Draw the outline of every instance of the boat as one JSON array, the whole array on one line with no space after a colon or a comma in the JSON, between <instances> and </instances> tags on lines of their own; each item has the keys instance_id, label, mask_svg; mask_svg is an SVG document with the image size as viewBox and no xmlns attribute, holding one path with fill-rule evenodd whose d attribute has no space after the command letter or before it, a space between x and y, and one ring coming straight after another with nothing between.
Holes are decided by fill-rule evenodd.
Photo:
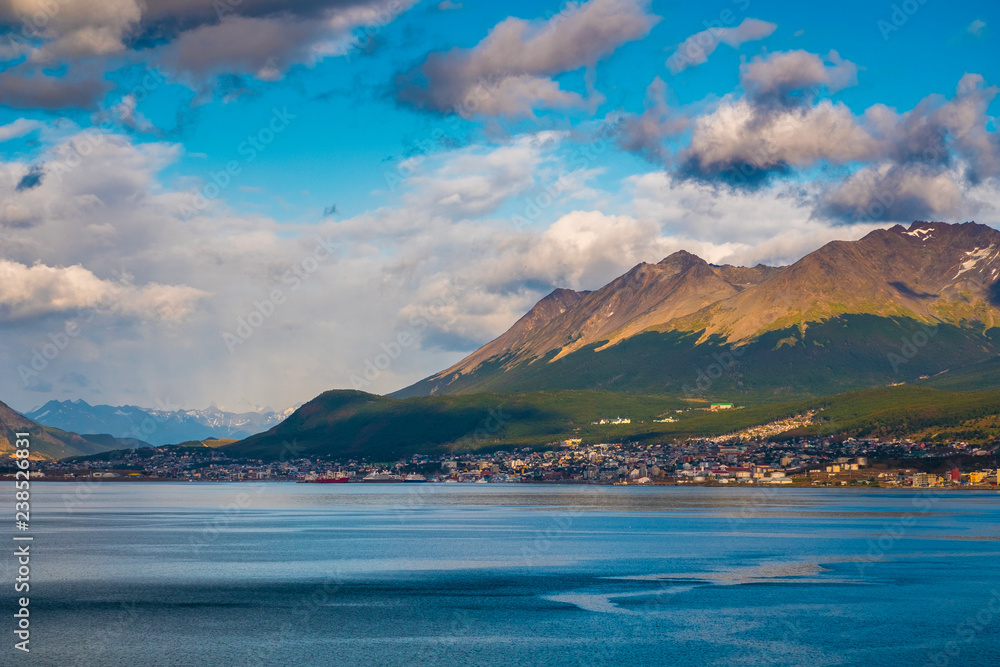
<instances>
[{"instance_id":1,"label":"boat","mask_svg":"<svg viewBox=\"0 0 1000 667\"><path fill-rule=\"evenodd\" d=\"M388 473L371 473L360 480L366 483L399 483L403 481L402 477Z\"/></svg>"},{"instance_id":2,"label":"boat","mask_svg":"<svg viewBox=\"0 0 1000 667\"><path fill-rule=\"evenodd\" d=\"M332 473L320 475L314 474L307 475L302 481L306 483L346 483L350 480L346 473L339 472L335 473Z\"/></svg>"},{"instance_id":3,"label":"boat","mask_svg":"<svg viewBox=\"0 0 1000 667\"><path fill-rule=\"evenodd\" d=\"M428 482L427 478L424 475L416 473L412 473L406 475L403 479L403 483L423 483Z\"/></svg>"},{"instance_id":4,"label":"boat","mask_svg":"<svg viewBox=\"0 0 1000 667\"><path fill-rule=\"evenodd\" d=\"M338 474L334 474L336 475L324 476L319 478L315 480L314 479L315 483L346 483L350 480L346 475Z\"/></svg>"}]
</instances>

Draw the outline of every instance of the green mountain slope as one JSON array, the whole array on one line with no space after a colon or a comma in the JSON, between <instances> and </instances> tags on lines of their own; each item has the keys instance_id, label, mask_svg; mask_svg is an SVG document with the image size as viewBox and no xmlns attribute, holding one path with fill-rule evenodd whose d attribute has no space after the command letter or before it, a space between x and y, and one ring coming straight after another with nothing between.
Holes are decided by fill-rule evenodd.
<instances>
[{"instance_id":1,"label":"green mountain slope","mask_svg":"<svg viewBox=\"0 0 1000 667\"><path fill-rule=\"evenodd\" d=\"M816 396L869 387L916 381L923 376L991 360L1000 353L996 329L983 333L947 324L932 326L911 319L858 315L846 315L807 325L768 332L744 345L732 345L715 335L700 343L701 332L646 332L600 350L599 342L553 361L554 352L539 360L523 360L511 364L503 357L486 362L466 373L430 378L394 394L398 397L483 392L527 392L536 390L585 389L694 396L726 394L732 398L774 400L806 394Z\"/></svg>"},{"instance_id":2,"label":"green mountain slope","mask_svg":"<svg viewBox=\"0 0 1000 667\"><path fill-rule=\"evenodd\" d=\"M962 430L970 420L977 420L979 434L969 441L994 443L1000 434L1000 391L966 393L942 391L927 387L895 386L814 398L799 398L751 404L740 409L712 412L703 409L708 400L594 391L557 391L520 394L474 394L396 399L351 391L333 391L322 394L273 429L222 449L229 455L276 460L321 456L388 461L418 453L429 454L520 446L543 447L572 437L589 443L633 441L666 442L694 437L719 436L817 409L816 424L777 436L781 439L798 435L899 436L925 434L928 439ZM632 420L629 424L601 425L592 422L621 416ZM675 422L656 421L670 416ZM995 426L986 425L992 417Z\"/></svg>"}]
</instances>

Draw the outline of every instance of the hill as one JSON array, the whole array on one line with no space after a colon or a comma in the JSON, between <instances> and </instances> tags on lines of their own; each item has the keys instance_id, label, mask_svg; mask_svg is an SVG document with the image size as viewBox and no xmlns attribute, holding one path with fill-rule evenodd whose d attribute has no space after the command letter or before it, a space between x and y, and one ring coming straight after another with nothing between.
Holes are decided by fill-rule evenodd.
<instances>
[{"instance_id":1,"label":"hill","mask_svg":"<svg viewBox=\"0 0 1000 667\"><path fill-rule=\"evenodd\" d=\"M751 267L713 266L687 252L678 252L655 265L641 264L594 293L559 289L543 299L505 333L446 370L393 394L397 397L486 392L515 393L557 389L593 389L642 393L702 395L709 391L723 391L748 399L775 400L804 394L814 396L903 382L917 382L946 371L967 378L949 386L956 390L1000 384L991 362L1000 355L1000 232L986 225L916 222L909 226L874 231L856 242L833 241L787 267ZM960 368L975 366L979 375L961 373Z\"/></svg>"},{"instance_id":2,"label":"hill","mask_svg":"<svg viewBox=\"0 0 1000 667\"><path fill-rule=\"evenodd\" d=\"M813 423L770 436L777 439L809 435L902 437L915 436L930 440L954 438L983 444L996 442L1000 432L1000 390L981 392L947 392L928 387L899 386L857 391L820 398L803 398L751 405L716 412L708 411L708 400L594 391L559 391L512 394L453 395L399 399L351 391L326 391L272 430L223 448L227 455L271 460L323 456L388 461L411 455L512 447L542 447L576 437L589 444L604 442L669 442L678 439L720 436L815 410ZM592 422L620 417L629 419L629 423L601 425Z\"/></svg>"},{"instance_id":3,"label":"hill","mask_svg":"<svg viewBox=\"0 0 1000 667\"><path fill-rule=\"evenodd\" d=\"M0 402L0 457L11 457L15 449L16 433L21 432L30 433L32 459L59 459L72 456L85 455L127 447L147 446L147 443L133 439L120 439L106 434L96 435L80 435L41 425L27 418Z\"/></svg>"}]
</instances>

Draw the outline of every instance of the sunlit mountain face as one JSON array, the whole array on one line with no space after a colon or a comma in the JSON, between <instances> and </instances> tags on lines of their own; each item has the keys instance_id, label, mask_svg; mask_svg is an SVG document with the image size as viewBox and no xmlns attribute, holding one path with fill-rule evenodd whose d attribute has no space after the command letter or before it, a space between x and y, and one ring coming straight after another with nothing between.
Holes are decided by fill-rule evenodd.
<instances>
[{"instance_id":1,"label":"sunlit mountain face","mask_svg":"<svg viewBox=\"0 0 1000 667\"><path fill-rule=\"evenodd\" d=\"M528 391L557 388L665 391L690 390L699 383L741 389L814 393L918 379L994 358L1000 313L1000 232L986 225L918 222L872 232L856 242L833 241L786 267L713 265L682 250L655 264L641 264L594 292L557 290L540 301L507 332L453 366L398 393L402 396L477 391ZM718 366L720 375L713 380L705 372Z\"/></svg>"}]
</instances>

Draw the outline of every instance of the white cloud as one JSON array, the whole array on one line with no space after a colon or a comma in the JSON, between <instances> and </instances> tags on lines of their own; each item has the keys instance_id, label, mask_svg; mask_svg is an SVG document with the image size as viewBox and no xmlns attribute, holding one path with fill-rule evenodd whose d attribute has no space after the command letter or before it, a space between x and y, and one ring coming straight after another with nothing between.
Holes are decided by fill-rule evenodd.
<instances>
[{"instance_id":1,"label":"white cloud","mask_svg":"<svg viewBox=\"0 0 1000 667\"><path fill-rule=\"evenodd\" d=\"M78 311L90 309L137 317L146 320L174 322L181 320L190 314L198 301L209 295L204 291L185 286L151 284L143 286L131 285L126 275L113 280L101 279L80 265L65 267L52 267L39 263L29 266L0 258L0 321L22 320L52 314L74 314Z\"/></svg>"},{"instance_id":2,"label":"white cloud","mask_svg":"<svg viewBox=\"0 0 1000 667\"><path fill-rule=\"evenodd\" d=\"M747 42L761 40L771 35L777 28L777 24L746 17L739 25L732 28L713 27L690 36L680 44L675 52L666 63L672 74L677 74L688 68L705 63L721 42L735 48Z\"/></svg>"},{"instance_id":3,"label":"white cloud","mask_svg":"<svg viewBox=\"0 0 1000 667\"><path fill-rule=\"evenodd\" d=\"M5 125L0 126L0 142L4 142L16 138L23 136L44 127L44 123L38 121L21 118Z\"/></svg>"},{"instance_id":4,"label":"white cloud","mask_svg":"<svg viewBox=\"0 0 1000 667\"><path fill-rule=\"evenodd\" d=\"M823 101L814 106L788 109L761 117L753 106L743 100L724 102L712 113L697 119L689 145L680 157L694 169L703 174L733 171L733 179L752 178L760 173L785 166L807 167L821 160L835 164L871 158L877 151L877 143L857 122L846 105ZM747 172L745 165L753 169Z\"/></svg>"},{"instance_id":5,"label":"white cloud","mask_svg":"<svg viewBox=\"0 0 1000 667\"><path fill-rule=\"evenodd\" d=\"M552 133L542 133L521 138L510 144L489 150L476 146L458 150L447 155L447 159L435 169L412 176L407 183L409 190L405 200L412 208L429 211L451 219L476 218L493 212L510 197L521 193L534 186L535 171L542 159L543 151L555 143L559 135Z\"/></svg>"},{"instance_id":6,"label":"white cloud","mask_svg":"<svg viewBox=\"0 0 1000 667\"><path fill-rule=\"evenodd\" d=\"M818 187L781 183L751 191L731 190L696 181L674 178L662 171L630 178L636 218L657 224L664 234L677 240L681 247L712 262L751 266L757 263L784 264L792 262L831 240L859 238L876 227L885 226L885 221L870 221L852 225L838 226L814 212Z\"/></svg>"},{"instance_id":7,"label":"white cloud","mask_svg":"<svg viewBox=\"0 0 1000 667\"><path fill-rule=\"evenodd\" d=\"M551 76L592 66L625 43L646 36L658 19L647 11L648 0L591 0L581 4L571 3L559 14L544 22L533 22L511 17L497 24L481 42L471 49L457 49L431 54L422 65L397 78L397 94L400 99L415 106L443 113L457 113L465 117L478 115L515 117L532 115L535 108L571 107L597 103L603 99L593 91L588 99L561 89Z\"/></svg>"}]
</instances>

